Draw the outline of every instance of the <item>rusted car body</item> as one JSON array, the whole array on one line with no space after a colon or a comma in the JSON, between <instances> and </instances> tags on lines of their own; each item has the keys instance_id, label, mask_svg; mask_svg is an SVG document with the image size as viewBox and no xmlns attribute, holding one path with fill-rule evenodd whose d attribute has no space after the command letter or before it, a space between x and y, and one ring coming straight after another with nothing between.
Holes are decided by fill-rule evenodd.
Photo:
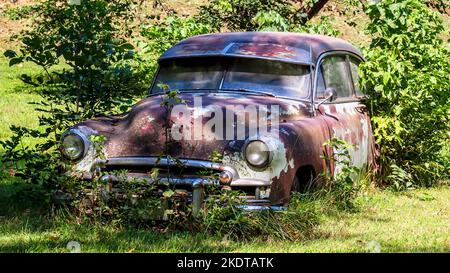
<instances>
[{"instance_id":1,"label":"rusted car body","mask_svg":"<svg viewBox=\"0 0 450 273\"><path fill-rule=\"evenodd\" d=\"M366 168L371 166L375 152L371 126L357 82L357 68L363 57L358 49L343 40L326 36L291 33L261 32L241 33L226 33L195 36L180 42L165 52L159 59L160 66L148 97L136 104L129 112L119 116L94 118L73 126L63 137L74 136L82 141L84 149L73 161L73 171L86 179L91 179L98 171L127 170L130 177L144 177L152 182L149 173L153 168L160 168L159 176L175 188L187 188L196 207L200 206L203 198L203 187L206 181L197 171L207 169L219 175L219 179L213 182L232 190L238 189L246 193L247 209L280 208L289 202L293 190L300 190L317 179L324 171L333 174L337 169L333 160L327 160L334 152L322 144L333 137L342 139L356 146L350 152L352 163L356 167ZM158 82L166 83L173 89L179 90L179 96L190 110L195 110L195 98L201 97L203 107L214 105L216 109L237 105L244 106L254 105L279 106L279 123L276 129L276 137L245 133L244 139L217 139L206 135L201 139L188 139L176 140L166 137L168 113L162 107L165 94ZM260 167L252 166L244 155L246 147L255 139L275 143L270 153L270 162ZM107 138L104 147L105 159L98 159L89 140L89 135L103 135ZM267 72L271 81L278 81L269 88L291 83L292 87L283 93L276 90L259 88L268 82L257 78ZM283 74L286 67L293 74L301 70L301 77L292 78ZM213 152L218 152L223 156L221 161L213 162L210 157ZM204 116L195 116L191 119L198 119L202 125L209 120ZM251 117L247 116L240 120L246 123L252 123ZM296 93L297 83L302 83L302 89ZM106 174L102 179L118 179ZM277 71L275 76L263 69ZM226 175L224 181L220 180L221 175ZM257 86L253 90L247 86ZM209 72L202 74L202 69ZM230 73L236 77L229 78Z\"/></svg>"}]
</instances>

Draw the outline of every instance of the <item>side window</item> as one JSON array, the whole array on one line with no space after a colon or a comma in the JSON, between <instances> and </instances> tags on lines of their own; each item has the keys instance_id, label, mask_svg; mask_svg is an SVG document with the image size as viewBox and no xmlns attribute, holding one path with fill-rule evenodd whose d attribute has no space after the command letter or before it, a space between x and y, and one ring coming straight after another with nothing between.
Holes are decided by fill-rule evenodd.
<instances>
[{"instance_id":1,"label":"side window","mask_svg":"<svg viewBox=\"0 0 450 273\"><path fill-rule=\"evenodd\" d=\"M321 70L322 69L318 69L317 76L317 83L316 94L316 98L323 98L325 95L325 85L323 77Z\"/></svg>"},{"instance_id":2,"label":"side window","mask_svg":"<svg viewBox=\"0 0 450 273\"><path fill-rule=\"evenodd\" d=\"M333 57L328 57L322 62L321 66L322 72L324 79L326 88L335 88L338 96L338 98L352 97L353 90L351 84L352 82L349 74L347 71L347 65L346 58L342 56L331 56Z\"/></svg>"},{"instance_id":3,"label":"side window","mask_svg":"<svg viewBox=\"0 0 450 273\"><path fill-rule=\"evenodd\" d=\"M358 97L362 96L362 94L360 90L360 85L358 73L358 66L360 62L360 61L352 57L349 58L350 69L352 77L355 90L356 94Z\"/></svg>"}]
</instances>

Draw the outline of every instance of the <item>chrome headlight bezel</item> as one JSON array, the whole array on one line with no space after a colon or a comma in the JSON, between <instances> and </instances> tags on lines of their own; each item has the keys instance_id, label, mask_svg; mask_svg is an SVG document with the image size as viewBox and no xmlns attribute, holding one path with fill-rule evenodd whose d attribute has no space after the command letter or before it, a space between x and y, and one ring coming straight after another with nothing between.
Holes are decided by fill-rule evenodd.
<instances>
[{"instance_id":1,"label":"chrome headlight bezel","mask_svg":"<svg viewBox=\"0 0 450 273\"><path fill-rule=\"evenodd\" d=\"M267 168L270 164L273 158L273 152L271 148L270 150L270 145L265 141L261 140L263 139L255 138L257 139L247 139L243 147L242 151L243 157L248 165L253 168L262 170L263 169ZM261 151L267 153L266 159L264 162L257 164L249 159L247 152L247 148L252 144L258 143L259 141L259 144L262 144L266 147Z\"/></svg>"},{"instance_id":2,"label":"chrome headlight bezel","mask_svg":"<svg viewBox=\"0 0 450 273\"><path fill-rule=\"evenodd\" d=\"M60 141L60 151L63 156L67 159L74 162L79 161L85 157L89 149L89 141L86 135L84 134L80 131L75 129L72 129L62 134ZM68 136L74 136L78 138L80 142L82 151L81 149L80 153L76 156L69 156L66 152L65 154L64 141Z\"/></svg>"}]
</instances>

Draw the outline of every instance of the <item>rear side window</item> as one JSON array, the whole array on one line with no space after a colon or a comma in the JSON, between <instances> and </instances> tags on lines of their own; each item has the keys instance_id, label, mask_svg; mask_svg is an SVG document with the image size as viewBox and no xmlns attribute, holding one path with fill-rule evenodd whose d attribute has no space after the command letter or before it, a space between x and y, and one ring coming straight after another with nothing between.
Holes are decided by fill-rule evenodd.
<instances>
[{"instance_id":1,"label":"rear side window","mask_svg":"<svg viewBox=\"0 0 450 273\"><path fill-rule=\"evenodd\" d=\"M349 74L347 69L347 65L346 58L342 56L333 56L327 58L322 62L321 67L322 72L325 83L325 88L335 88L339 98L353 97L353 91L351 86L352 82Z\"/></svg>"},{"instance_id":2,"label":"rear side window","mask_svg":"<svg viewBox=\"0 0 450 273\"><path fill-rule=\"evenodd\" d=\"M358 66L360 62L356 59L351 57L349 58L350 70L352 76L354 87L356 94L358 97L362 96L362 94L360 90L360 85L358 71Z\"/></svg>"}]
</instances>

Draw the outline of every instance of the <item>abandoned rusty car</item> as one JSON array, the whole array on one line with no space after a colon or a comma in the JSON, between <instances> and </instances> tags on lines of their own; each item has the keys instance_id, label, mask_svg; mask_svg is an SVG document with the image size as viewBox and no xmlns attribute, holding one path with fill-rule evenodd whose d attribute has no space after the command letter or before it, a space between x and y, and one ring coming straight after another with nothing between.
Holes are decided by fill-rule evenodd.
<instances>
[{"instance_id":1,"label":"abandoned rusty car","mask_svg":"<svg viewBox=\"0 0 450 273\"><path fill-rule=\"evenodd\" d=\"M177 191L184 191L195 210L199 209L208 196L204 190L205 184L214 184L228 190L240 190L245 201L244 208L250 210L268 209L279 210L288 204L293 191L302 191L325 171L332 174L337 170L334 160L327 160L333 153L332 148L323 145L328 139L339 138L355 146L350 152L352 165L359 167L370 166L375 152L371 126L358 82L358 64L364 60L360 51L346 41L326 36L294 33L260 32L202 34L183 40L165 52L159 59L159 67L148 95L125 114L91 119L73 126L61 138L61 151L72 163L71 174L90 180L97 176L112 183L118 179L113 171L126 169L126 179L144 178L149 182L162 181ZM102 135L106 139L103 145L103 158L99 158L90 140L90 135ZM165 102L174 89L178 99L171 106ZM267 122L260 125L248 110L259 107L257 120ZM202 175L202 169L214 173L213 179ZM149 173L155 168L159 169L158 176L154 177ZM211 160L213 153L220 154L220 160ZM176 107L181 105L186 108L174 114ZM229 115L227 109L240 109ZM183 136L169 133L177 131Z\"/></svg>"}]
</instances>

